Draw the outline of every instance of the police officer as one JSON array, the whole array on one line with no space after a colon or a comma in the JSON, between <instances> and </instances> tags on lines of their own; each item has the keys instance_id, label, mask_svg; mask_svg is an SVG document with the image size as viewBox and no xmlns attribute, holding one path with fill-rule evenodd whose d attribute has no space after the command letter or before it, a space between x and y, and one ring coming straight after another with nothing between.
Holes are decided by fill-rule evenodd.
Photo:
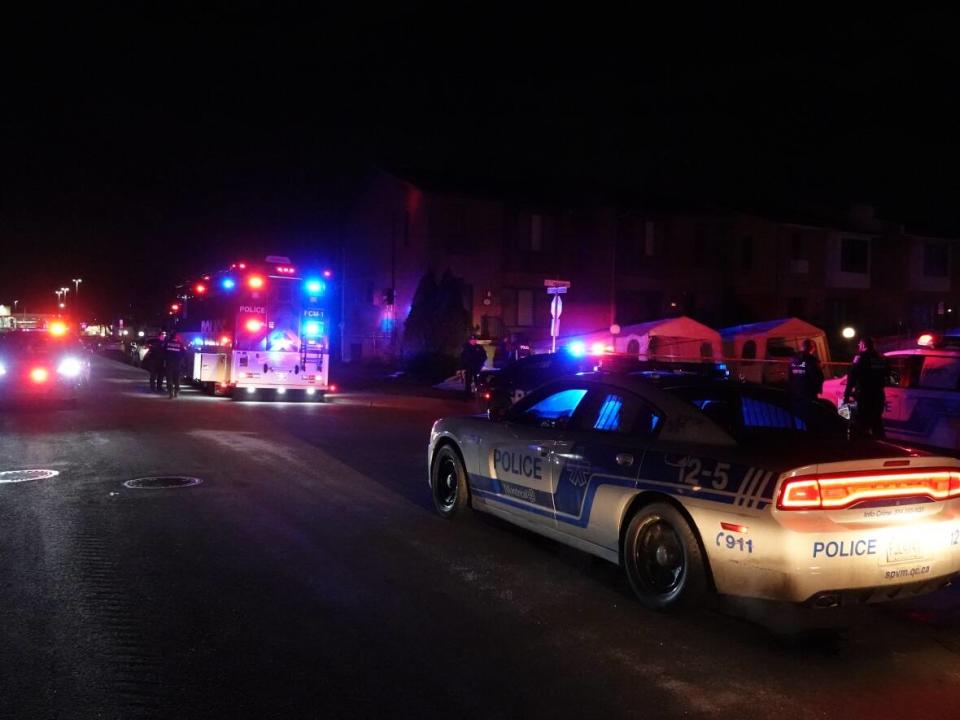
<instances>
[{"instance_id":1,"label":"police officer","mask_svg":"<svg viewBox=\"0 0 960 720\"><path fill-rule=\"evenodd\" d=\"M150 377L150 388L151 392L162 392L164 372L163 351L159 345L155 345L149 348L141 364L144 369L148 370Z\"/></svg>"},{"instance_id":2,"label":"police officer","mask_svg":"<svg viewBox=\"0 0 960 720\"><path fill-rule=\"evenodd\" d=\"M824 378L819 360L815 354L815 343L809 338L802 342L801 349L791 360L788 386L792 396L799 400L806 400L811 401L816 400L822 391Z\"/></svg>"},{"instance_id":3,"label":"police officer","mask_svg":"<svg viewBox=\"0 0 960 720\"><path fill-rule=\"evenodd\" d=\"M183 358L186 352L186 348L180 340L178 335L174 332L168 337L163 346L163 355L166 373L168 396L171 400L179 395Z\"/></svg>"},{"instance_id":4,"label":"police officer","mask_svg":"<svg viewBox=\"0 0 960 720\"><path fill-rule=\"evenodd\" d=\"M476 376L482 368L487 359L486 352L482 346L478 345L476 336L471 336L469 340L463 346L460 357L460 363L463 370L464 378L464 392L467 397L471 397L473 392L473 383Z\"/></svg>"},{"instance_id":5,"label":"police officer","mask_svg":"<svg viewBox=\"0 0 960 720\"><path fill-rule=\"evenodd\" d=\"M854 431L861 435L869 435L877 439L883 439L885 435L882 420L885 403L884 388L888 374L887 362L875 349L873 339L866 337L860 340L857 354L853 359L853 363L848 374L844 397L845 403L854 399L858 405L853 420Z\"/></svg>"}]
</instances>

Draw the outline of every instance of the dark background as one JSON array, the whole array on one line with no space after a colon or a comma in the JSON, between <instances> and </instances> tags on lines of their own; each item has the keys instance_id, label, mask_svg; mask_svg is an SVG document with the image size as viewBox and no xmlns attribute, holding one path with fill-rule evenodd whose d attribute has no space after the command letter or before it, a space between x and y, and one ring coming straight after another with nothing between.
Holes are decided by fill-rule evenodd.
<instances>
[{"instance_id":1,"label":"dark background","mask_svg":"<svg viewBox=\"0 0 960 720\"><path fill-rule=\"evenodd\" d=\"M299 7L248 2L160 15L142 6L93 17L54 15L4 27L0 120L0 302L26 301L28 309L53 308L53 289L82 276L81 299L90 313L142 312L161 307L173 282L241 258L286 251L302 264L338 258L337 222L370 166L417 168L445 177L538 185L547 183L654 207L663 203L703 204L794 214L811 207L843 208L854 202L874 204L879 215L930 233L960 234L958 195L957 70L953 17L938 13L878 17L803 10L790 13L688 10L683 14L608 14L578 5L578 12L525 10L464 2L446 10L418 3L305 15Z\"/></svg>"}]
</instances>

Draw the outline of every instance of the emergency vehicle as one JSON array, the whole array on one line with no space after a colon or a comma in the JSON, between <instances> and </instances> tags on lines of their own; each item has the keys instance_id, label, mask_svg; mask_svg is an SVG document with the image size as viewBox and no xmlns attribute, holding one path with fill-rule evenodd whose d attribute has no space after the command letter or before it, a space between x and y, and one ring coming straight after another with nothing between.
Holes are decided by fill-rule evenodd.
<instances>
[{"instance_id":1,"label":"emergency vehicle","mask_svg":"<svg viewBox=\"0 0 960 720\"><path fill-rule=\"evenodd\" d=\"M924 333L918 337L916 347L884 353L891 372L885 390L884 428L889 439L908 444L960 451L960 338ZM841 413L848 416L851 410L844 402L846 377L825 382L820 396L836 405Z\"/></svg>"},{"instance_id":2,"label":"emergency vehicle","mask_svg":"<svg viewBox=\"0 0 960 720\"><path fill-rule=\"evenodd\" d=\"M646 607L663 610L698 602L710 591L733 596L796 603L819 609L905 598L943 588L960 572L960 459L923 453L880 442L849 440L843 419L824 402L798 403L780 389L694 378L656 383L638 376L598 373L563 378L530 393L500 416L443 418L433 425L428 446L429 484L437 512L446 519L462 516L468 507L491 514L622 566L637 597Z\"/></svg>"},{"instance_id":3,"label":"emergency vehicle","mask_svg":"<svg viewBox=\"0 0 960 720\"><path fill-rule=\"evenodd\" d=\"M206 275L194 282L169 310L177 319L175 330L191 351L185 371L194 383L218 395L230 395L236 399L323 399L325 393L334 389L329 382L329 295L330 271L303 273L286 257L268 256L263 263L236 263L228 269L212 275Z\"/></svg>"}]
</instances>

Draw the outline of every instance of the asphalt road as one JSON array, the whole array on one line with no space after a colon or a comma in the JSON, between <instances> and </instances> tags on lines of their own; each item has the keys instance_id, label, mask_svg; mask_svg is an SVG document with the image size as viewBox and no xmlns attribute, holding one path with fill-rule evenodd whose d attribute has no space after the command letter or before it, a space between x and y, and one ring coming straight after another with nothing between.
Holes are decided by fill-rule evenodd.
<instances>
[{"instance_id":1,"label":"asphalt road","mask_svg":"<svg viewBox=\"0 0 960 720\"><path fill-rule=\"evenodd\" d=\"M148 394L143 372L97 359L94 393L75 409L4 409L0 415L0 470L55 469L56 478L0 485L0 717L31 718L352 717L607 718L887 718L960 716L960 592L952 590L906 605L867 608L840 635L786 638L728 606L668 617L641 609L617 568L489 517L475 515L449 523L433 514L426 478L425 446L430 423L440 414L464 411L466 403L355 392L328 404L239 403L188 393L174 401ZM168 474L195 476L203 483L180 489L127 489L127 479Z\"/></svg>"}]
</instances>

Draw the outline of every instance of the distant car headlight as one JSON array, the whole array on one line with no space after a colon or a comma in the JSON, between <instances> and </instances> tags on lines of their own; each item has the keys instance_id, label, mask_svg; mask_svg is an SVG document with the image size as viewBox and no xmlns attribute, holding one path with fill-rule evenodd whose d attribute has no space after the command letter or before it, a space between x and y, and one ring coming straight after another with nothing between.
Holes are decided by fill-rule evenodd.
<instances>
[{"instance_id":1,"label":"distant car headlight","mask_svg":"<svg viewBox=\"0 0 960 720\"><path fill-rule=\"evenodd\" d=\"M59 365L57 370L58 374L68 378L75 378L79 376L82 370L82 364L80 360L73 357L67 357L62 360Z\"/></svg>"},{"instance_id":2,"label":"distant car headlight","mask_svg":"<svg viewBox=\"0 0 960 720\"><path fill-rule=\"evenodd\" d=\"M6 373L6 369L3 363L0 363L0 377L4 376Z\"/></svg>"}]
</instances>

